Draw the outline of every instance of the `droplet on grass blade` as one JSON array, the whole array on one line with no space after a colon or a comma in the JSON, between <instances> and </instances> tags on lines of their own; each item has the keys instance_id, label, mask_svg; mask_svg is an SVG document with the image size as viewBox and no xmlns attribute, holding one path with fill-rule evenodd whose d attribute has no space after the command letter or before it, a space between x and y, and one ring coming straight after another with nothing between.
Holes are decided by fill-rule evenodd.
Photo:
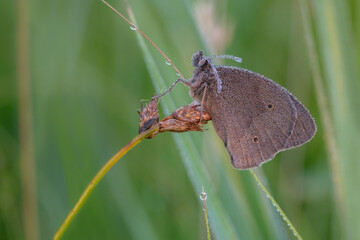
<instances>
[{"instance_id":1,"label":"droplet on grass blade","mask_svg":"<svg viewBox=\"0 0 360 240\"><path fill-rule=\"evenodd\" d=\"M200 199L203 201L207 199L207 194L204 192L203 191L200 195Z\"/></svg>"}]
</instances>

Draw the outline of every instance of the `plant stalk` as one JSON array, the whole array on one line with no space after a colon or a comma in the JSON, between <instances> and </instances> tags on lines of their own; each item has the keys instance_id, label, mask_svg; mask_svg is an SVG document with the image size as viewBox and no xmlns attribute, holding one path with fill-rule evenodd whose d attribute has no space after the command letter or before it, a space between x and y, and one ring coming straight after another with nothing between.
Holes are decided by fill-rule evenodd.
<instances>
[{"instance_id":1,"label":"plant stalk","mask_svg":"<svg viewBox=\"0 0 360 240\"><path fill-rule=\"evenodd\" d=\"M64 221L52 239L56 240L60 239L74 218L83 206L93 190L104 176L118 160L139 143L148 136L155 132L159 130L159 125L157 124L148 130L140 134L133 139L125 146L114 155L100 170L91 181L82 194L73 208L69 213Z\"/></svg>"}]
</instances>

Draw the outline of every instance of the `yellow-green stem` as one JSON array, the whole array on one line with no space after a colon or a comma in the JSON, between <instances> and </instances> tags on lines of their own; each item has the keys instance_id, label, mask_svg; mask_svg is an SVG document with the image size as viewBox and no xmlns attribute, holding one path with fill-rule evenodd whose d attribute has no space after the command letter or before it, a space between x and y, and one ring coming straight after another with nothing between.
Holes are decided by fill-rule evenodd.
<instances>
[{"instance_id":1,"label":"yellow-green stem","mask_svg":"<svg viewBox=\"0 0 360 240\"><path fill-rule=\"evenodd\" d=\"M17 52L16 56L18 101L18 120L19 154L19 160L21 177L22 209L22 219L24 230L24 239L29 240L35 240L39 238L38 225L38 203L36 185L36 166L34 148L33 117L32 89L31 76L31 67L30 61L31 57L30 48L30 18L30 1L26 0L17 1L16 14L16 48Z\"/></svg>"},{"instance_id":2,"label":"yellow-green stem","mask_svg":"<svg viewBox=\"0 0 360 240\"><path fill-rule=\"evenodd\" d=\"M266 195L266 197L270 199L272 203L273 207L274 206L292 231L295 237L297 237L297 239L302 240L302 238L300 234L297 231L291 222L288 218L275 200L260 180L256 175L252 169L249 169L250 172L256 181L257 183L262 189Z\"/></svg>"},{"instance_id":3,"label":"yellow-green stem","mask_svg":"<svg viewBox=\"0 0 360 240\"><path fill-rule=\"evenodd\" d=\"M206 222L207 234L208 240L211 240L210 230L207 211L205 200L204 198L204 202L205 218Z\"/></svg>"},{"instance_id":4,"label":"yellow-green stem","mask_svg":"<svg viewBox=\"0 0 360 240\"><path fill-rule=\"evenodd\" d=\"M119 159L135 146L148 136L155 132L159 130L159 125L157 124L148 130L140 134L133 139L125 146L112 157L101 169L91 181L84 191L81 196L60 227L52 239L56 240L60 239L74 218L80 210L96 186L104 176Z\"/></svg>"},{"instance_id":5,"label":"yellow-green stem","mask_svg":"<svg viewBox=\"0 0 360 240\"><path fill-rule=\"evenodd\" d=\"M204 191L204 187L202 187L202 193L200 195L200 199L203 200L204 207L204 211L206 224L207 232L207 236L208 240L211 240L210 229L209 225L208 216L206 204L206 200L207 196L205 192Z\"/></svg>"}]
</instances>

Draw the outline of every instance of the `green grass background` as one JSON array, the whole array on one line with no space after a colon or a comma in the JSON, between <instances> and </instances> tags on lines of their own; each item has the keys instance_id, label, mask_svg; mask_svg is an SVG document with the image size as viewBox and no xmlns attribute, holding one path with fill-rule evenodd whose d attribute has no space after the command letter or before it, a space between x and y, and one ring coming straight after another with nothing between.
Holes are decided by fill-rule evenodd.
<instances>
[{"instance_id":1,"label":"green grass background","mask_svg":"<svg viewBox=\"0 0 360 240\"><path fill-rule=\"evenodd\" d=\"M19 4L26 4L26 0L0 2L0 239L48 239L52 237L91 179L106 161L137 134L139 99L150 98L155 91L165 90L177 77L174 71L148 43L139 47L135 32L130 30L129 25L99 1L29 1L25 8L29 15L29 21L25 26L30 34L28 44L31 84L28 90L31 95L32 131L35 163L36 215L30 217L30 227L39 231L37 236L24 231L26 212L23 208L25 192L35 186L21 185L28 169L21 171L21 139L18 126L27 119L19 117L18 76L23 69L17 63L17 56L21 55L17 43L17 33L25 30L19 26ZM263 74L284 86L306 105L316 120L318 131L314 139L305 146L278 154L275 159L255 170L304 239L360 239L360 191L360 130L359 77L360 1L323 0L309 1L262 0L244 1L214 2L218 16L224 16L235 25L232 41L221 54L231 54L244 58L241 67ZM99 184L65 234L63 239L206 239L205 220L199 195L203 185L208 195L207 203L212 236L216 239L295 239L291 231L256 184L248 171L238 171L231 167L226 151L209 124L205 133L163 134L143 142L124 157ZM209 54L194 18L194 1L186 0L167 1L153 0L130 1L139 27L169 56L185 77L190 78L192 73L191 55L201 48ZM179 85L160 104L161 117L170 113L175 109L191 102L187 88ZM110 1L119 10L127 15L125 5L120 1ZM226 64L240 65L227 60Z\"/></svg>"}]
</instances>

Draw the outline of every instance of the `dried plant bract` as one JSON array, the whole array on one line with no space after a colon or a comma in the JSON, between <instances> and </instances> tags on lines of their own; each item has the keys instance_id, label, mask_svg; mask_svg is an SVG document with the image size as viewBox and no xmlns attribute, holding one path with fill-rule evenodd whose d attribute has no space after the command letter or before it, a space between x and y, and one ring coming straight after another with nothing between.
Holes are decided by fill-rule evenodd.
<instances>
[{"instance_id":1,"label":"dried plant bract","mask_svg":"<svg viewBox=\"0 0 360 240\"><path fill-rule=\"evenodd\" d=\"M162 132L168 131L175 132L199 131L203 131L202 129L202 125L207 123L207 121L211 120L211 116L205 112L201 112L201 105L190 104L180 108L175 111L169 116L163 119L159 124L159 131ZM201 117L201 122L200 120Z\"/></svg>"},{"instance_id":2,"label":"dried plant bract","mask_svg":"<svg viewBox=\"0 0 360 240\"><path fill-rule=\"evenodd\" d=\"M145 107L141 105L141 111L138 110L140 120L139 125L139 130L138 132L139 134L149 129L154 125L159 123L159 117L158 112L157 103L156 99L153 99L153 100L145 105ZM152 138L155 134L152 135L147 138Z\"/></svg>"},{"instance_id":3,"label":"dried plant bract","mask_svg":"<svg viewBox=\"0 0 360 240\"><path fill-rule=\"evenodd\" d=\"M148 137L146 137L150 139L160 132L164 132L168 131L175 132L202 131L203 131L202 126L208 122L212 118L208 113L201 110L201 106L197 104L193 104L187 105L176 110L169 116L165 118L159 122L159 117L158 113L157 102L154 98L153 100L144 106L141 106L141 111L139 111L140 118L139 129L139 134L149 129L156 124L159 124L159 131L154 133Z\"/></svg>"}]
</instances>

